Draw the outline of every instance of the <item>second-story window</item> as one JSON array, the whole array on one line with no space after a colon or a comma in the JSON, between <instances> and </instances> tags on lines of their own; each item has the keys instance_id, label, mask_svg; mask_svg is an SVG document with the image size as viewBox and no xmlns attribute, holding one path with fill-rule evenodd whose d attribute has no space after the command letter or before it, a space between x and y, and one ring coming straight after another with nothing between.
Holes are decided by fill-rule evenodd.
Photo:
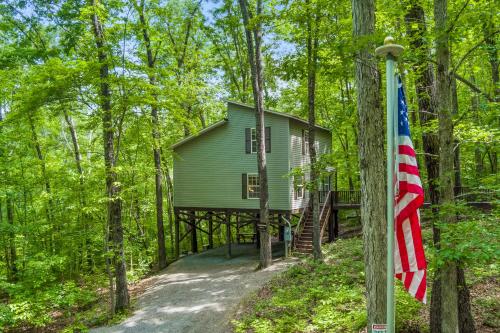
<instances>
[{"instance_id":1,"label":"second-story window","mask_svg":"<svg viewBox=\"0 0 500 333\"><path fill-rule=\"evenodd\" d=\"M257 153L257 136L256 129L254 128L245 128L245 150L246 154L253 154ZM271 153L271 127L265 127L265 139L264 146L265 144L266 153Z\"/></svg>"},{"instance_id":2,"label":"second-story window","mask_svg":"<svg viewBox=\"0 0 500 333\"><path fill-rule=\"evenodd\" d=\"M304 155L308 155L309 153L309 134L308 130L303 130L302 133L302 154Z\"/></svg>"},{"instance_id":3,"label":"second-story window","mask_svg":"<svg viewBox=\"0 0 500 333\"><path fill-rule=\"evenodd\" d=\"M255 128L251 128L251 153L257 153L257 139L256 130Z\"/></svg>"}]
</instances>

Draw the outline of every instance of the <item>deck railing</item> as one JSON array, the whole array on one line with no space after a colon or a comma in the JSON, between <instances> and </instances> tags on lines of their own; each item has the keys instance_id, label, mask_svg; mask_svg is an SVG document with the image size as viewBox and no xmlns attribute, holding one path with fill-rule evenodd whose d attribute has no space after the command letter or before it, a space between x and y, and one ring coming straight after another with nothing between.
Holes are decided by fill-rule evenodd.
<instances>
[{"instance_id":1,"label":"deck railing","mask_svg":"<svg viewBox=\"0 0 500 333\"><path fill-rule=\"evenodd\" d=\"M478 188L476 189L468 187L455 187L454 191L456 200L459 200L467 202L491 202L499 199L500 193L497 191L489 189L482 189ZM333 196L333 200L334 204L347 205L360 205L361 190L338 190L332 192ZM430 202L429 193L428 191L424 191L425 195L425 202ZM328 193L324 191L324 195L320 190L320 203L322 198Z\"/></svg>"}]
</instances>

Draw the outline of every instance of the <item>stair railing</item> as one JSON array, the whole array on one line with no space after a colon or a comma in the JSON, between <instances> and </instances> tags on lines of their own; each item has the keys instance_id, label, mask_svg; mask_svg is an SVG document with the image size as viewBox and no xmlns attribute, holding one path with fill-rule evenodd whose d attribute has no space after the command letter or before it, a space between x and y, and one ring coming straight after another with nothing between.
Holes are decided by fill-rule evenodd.
<instances>
[{"instance_id":1,"label":"stair railing","mask_svg":"<svg viewBox=\"0 0 500 333\"><path fill-rule=\"evenodd\" d=\"M319 217L321 225L320 239L322 239L329 215L331 212L330 198L332 194L332 191L328 191L324 204Z\"/></svg>"},{"instance_id":2,"label":"stair railing","mask_svg":"<svg viewBox=\"0 0 500 333\"><path fill-rule=\"evenodd\" d=\"M306 222L303 222L307 219L307 215L309 210L309 198L307 198L305 204L304 208L297 224L294 231L294 234L293 239L294 237L293 247L295 248L296 245L302 231L303 225Z\"/></svg>"}]
</instances>

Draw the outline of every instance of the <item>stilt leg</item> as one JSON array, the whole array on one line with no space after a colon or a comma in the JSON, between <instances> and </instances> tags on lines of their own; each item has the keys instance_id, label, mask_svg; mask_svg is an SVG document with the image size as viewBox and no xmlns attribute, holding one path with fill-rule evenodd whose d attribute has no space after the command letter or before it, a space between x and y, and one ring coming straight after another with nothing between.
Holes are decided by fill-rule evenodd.
<instances>
[{"instance_id":1,"label":"stilt leg","mask_svg":"<svg viewBox=\"0 0 500 333\"><path fill-rule=\"evenodd\" d=\"M177 259L180 257L180 225L179 216L176 212L175 217L175 255Z\"/></svg>"},{"instance_id":2,"label":"stilt leg","mask_svg":"<svg viewBox=\"0 0 500 333\"><path fill-rule=\"evenodd\" d=\"M193 211L190 223L191 221L190 229L191 227L191 247L192 253L197 253L198 251L197 237L196 220L196 215L195 217L196 212Z\"/></svg>"},{"instance_id":3,"label":"stilt leg","mask_svg":"<svg viewBox=\"0 0 500 333\"><path fill-rule=\"evenodd\" d=\"M231 233L230 216L229 212L227 213L226 214L226 256L229 260L231 257Z\"/></svg>"},{"instance_id":4,"label":"stilt leg","mask_svg":"<svg viewBox=\"0 0 500 333\"><path fill-rule=\"evenodd\" d=\"M209 249L213 249L213 227L212 212L209 212L208 215L208 229L209 235L208 233L209 241Z\"/></svg>"}]
</instances>

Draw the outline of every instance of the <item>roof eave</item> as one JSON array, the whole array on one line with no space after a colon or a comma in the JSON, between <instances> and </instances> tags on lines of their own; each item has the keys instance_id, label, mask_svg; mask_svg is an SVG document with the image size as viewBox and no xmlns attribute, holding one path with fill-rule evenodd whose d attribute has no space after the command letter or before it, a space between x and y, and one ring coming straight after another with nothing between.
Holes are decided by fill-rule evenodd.
<instances>
[{"instance_id":1,"label":"roof eave","mask_svg":"<svg viewBox=\"0 0 500 333\"><path fill-rule=\"evenodd\" d=\"M210 131L219 127L227 123L229 119L225 118L224 119L217 122L205 128L200 131L181 140L177 142L170 146L170 149L175 149L184 144L193 140L194 139L199 137Z\"/></svg>"},{"instance_id":2,"label":"roof eave","mask_svg":"<svg viewBox=\"0 0 500 333\"><path fill-rule=\"evenodd\" d=\"M265 110L267 109L263 110L267 113L274 114L276 115L285 117L289 119L297 121L303 124L308 125L308 122L305 120L296 116L289 114L275 111L271 110ZM230 100L226 100L227 103L244 107L251 109L255 108L254 107L254 106L247 104L239 102L232 101ZM317 125L315 125L316 128L322 130L326 131L331 133L331 130L327 128Z\"/></svg>"}]
</instances>

